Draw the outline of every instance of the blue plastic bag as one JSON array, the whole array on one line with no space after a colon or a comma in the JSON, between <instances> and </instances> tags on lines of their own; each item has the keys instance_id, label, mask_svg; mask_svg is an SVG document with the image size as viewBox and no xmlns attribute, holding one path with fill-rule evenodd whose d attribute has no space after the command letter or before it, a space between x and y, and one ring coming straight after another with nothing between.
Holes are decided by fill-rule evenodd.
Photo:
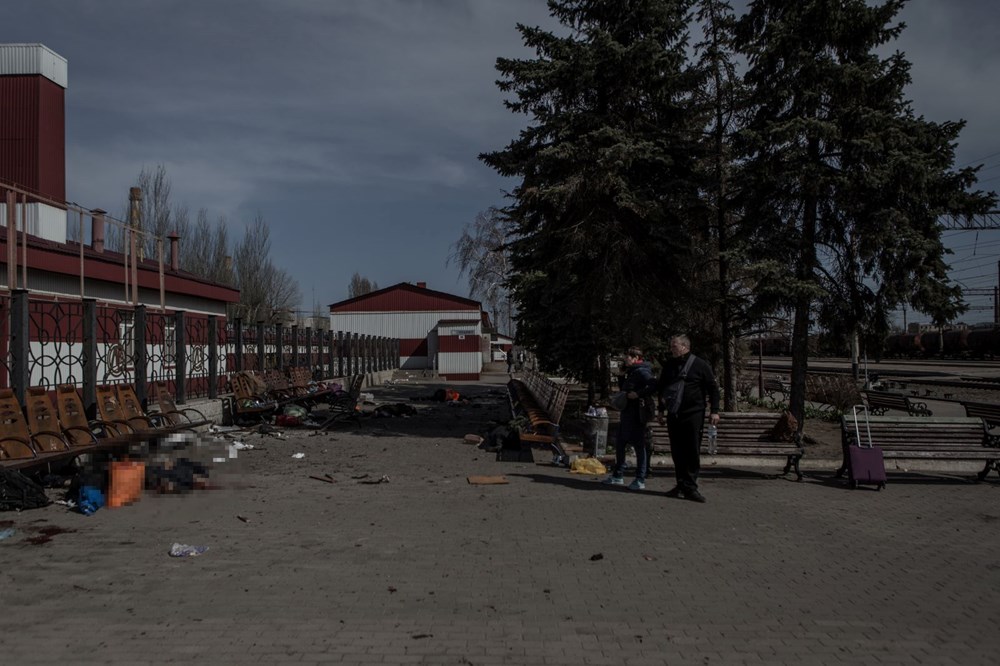
<instances>
[{"instance_id":1,"label":"blue plastic bag","mask_svg":"<svg viewBox=\"0 0 1000 666\"><path fill-rule=\"evenodd\" d=\"M103 493L98 487L92 486L81 486L80 491L78 506L80 512L85 515L91 515L105 505L105 498Z\"/></svg>"}]
</instances>

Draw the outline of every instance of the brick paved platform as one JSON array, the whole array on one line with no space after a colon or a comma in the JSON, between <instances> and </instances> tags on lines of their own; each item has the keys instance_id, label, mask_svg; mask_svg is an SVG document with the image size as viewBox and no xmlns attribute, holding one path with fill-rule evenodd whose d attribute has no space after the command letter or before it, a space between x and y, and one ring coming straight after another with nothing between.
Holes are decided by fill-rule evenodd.
<instances>
[{"instance_id":1,"label":"brick paved platform","mask_svg":"<svg viewBox=\"0 0 1000 666\"><path fill-rule=\"evenodd\" d=\"M503 397L494 386L461 385L480 407L421 404L419 417L365 421L364 427L320 435L294 434L286 441L254 435L243 440L259 447L238 457L239 473L216 477L227 488L175 497L146 497L135 506L83 516L56 505L20 514L0 514L18 533L0 543L0 600L5 611L0 641L0 662L12 664L278 663L425 664L810 664L869 663L994 664L1000 647L1000 484L914 478L894 480L885 492L847 490L844 484L818 475L801 483L780 479L712 474L704 480L705 506L665 497L670 479L654 476L643 494L601 487L595 480L545 465L501 463L460 439L503 415ZM173 542L210 546L208 553L190 560L166 555ZM422 391L422 387L375 389L376 397L395 401ZM506 474L509 485L471 486L467 475ZM36 546L27 540L49 527L69 529ZM331 484L308 478L326 474L337 480Z\"/></svg>"}]
</instances>

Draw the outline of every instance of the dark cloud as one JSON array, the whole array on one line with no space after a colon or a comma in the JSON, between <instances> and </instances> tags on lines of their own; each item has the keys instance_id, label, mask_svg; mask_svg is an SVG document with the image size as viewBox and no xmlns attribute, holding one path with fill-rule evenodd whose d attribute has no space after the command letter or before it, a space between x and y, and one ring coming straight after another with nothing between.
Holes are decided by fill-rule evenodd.
<instances>
[{"instance_id":1,"label":"dark cloud","mask_svg":"<svg viewBox=\"0 0 1000 666\"><path fill-rule=\"evenodd\" d=\"M194 211L206 207L212 216L225 215L238 227L259 210L272 225L275 257L300 281L305 298L327 303L344 297L351 274L358 271L383 285L403 280L429 282L431 287L465 293L454 269L444 267L449 246L478 211L501 202L505 182L476 160L479 153L504 146L526 121L503 108L493 63L498 56L528 56L514 27L517 22L554 27L543 0L75 0L7 0L0 29L0 42L42 42L69 60L67 104L69 197L85 205L119 211L127 189L143 166L166 165L176 199ZM914 63L912 93L915 110L937 120L968 119L958 154L965 161L1000 151L993 127L998 95L990 75L1000 56L992 38L998 22L989 2L911 2L903 12L909 27L898 45Z\"/></svg>"}]
</instances>

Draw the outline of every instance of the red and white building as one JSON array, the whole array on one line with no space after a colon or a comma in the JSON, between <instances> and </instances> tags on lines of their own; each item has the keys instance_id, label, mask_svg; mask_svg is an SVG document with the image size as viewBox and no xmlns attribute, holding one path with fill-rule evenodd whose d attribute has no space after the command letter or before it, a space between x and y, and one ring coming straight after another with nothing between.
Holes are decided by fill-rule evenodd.
<instances>
[{"instance_id":1,"label":"red and white building","mask_svg":"<svg viewBox=\"0 0 1000 666\"><path fill-rule=\"evenodd\" d=\"M143 305L158 316L167 317L181 310L199 321L215 315L224 321L228 304L238 302L239 291L229 286L211 282L179 269L178 238L160 239L161 257L146 258L136 251L117 252L105 247L105 227L122 224L99 210L87 210L66 202L65 95L68 83L66 60L41 44L0 44L0 297L0 314L5 316L13 291L24 289L37 309L33 310L29 338L32 358L47 359L58 344L58 357L79 364L79 303L88 298L97 302L101 342L97 352L102 359L110 356L113 347L130 348L134 306ZM31 367L32 386L79 378L76 370L58 369L57 364L39 361ZM164 320L160 331L148 331L147 341L169 349L176 333L172 321ZM158 352L147 376L165 376L172 359L168 353ZM6 358L8 336L5 327L0 325L0 358ZM6 369L0 362L0 385L7 385ZM191 349L188 360L203 356L200 349ZM97 380L116 380L110 369ZM106 362L101 372L113 365Z\"/></svg>"},{"instance_id":2,"label":"red and white building","mask_svg":"<svg viewBox=\"0 0 1000 666\"><path fill-rule=\"evenodd\" d=\"M484 355L488 357L490 348L489 334L484 334L484 315L480 302L427 288L425 283L410 284L405 282L330 305L330 323L332 331L348 331L362 334L400 339L400 367L404 369L435 369L441 377L451 380L478 380L483 367Z\"/></svg>"}]
</instances>

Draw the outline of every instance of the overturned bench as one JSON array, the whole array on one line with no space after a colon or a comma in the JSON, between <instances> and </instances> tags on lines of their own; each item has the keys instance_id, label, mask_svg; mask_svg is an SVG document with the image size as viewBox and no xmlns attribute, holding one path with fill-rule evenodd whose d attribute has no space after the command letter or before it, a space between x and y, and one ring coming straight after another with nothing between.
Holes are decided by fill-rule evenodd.
<instances>
[{"instance_id":1,"label":"overturned bench","mask_svg":"<svg viewBox=\"0 0 1000 666\"><path fill-rule=\"evenodd\" d=\"M981 418L954 417L874 416L855 425L853 418L846 416L842 420L842 435L843 461L835 476L841 477L846 473L849 459L849 446L857 443L858 430L863 443L867 445L867 435L870 430L872 444L881 448L885 460L905 459L927 461L960 461L983 462L986 467L976 476L983 481L992 469L1000 473L1000 448L989 445L990 441L984 422Z\"/></svg>"},{"instance_id":2,"label":"overturned bench","mask_svg":"<svg viewBox=\"0 0 1000 666\"><path fill-rule=\"evenodd\" d=\"M540 443L549 446L558 457L566 456L559 442L559 425L570 387L565 384L558 384L541 374L530 370L520 378L514 378L508 382L507 387L513 419L524 418L528 424L520 430L520 438L522 442Z\"/></svg>"},{"instance_id":3,"label":"overturned bench","mask_svg":"<svg viewBox=\"0 0 1000 666\"><path fill-rule=\"evenodd\" d=\"M722 412L717 430L716 450L714 455L729 456L777 457L786 459L782 474L788 474L793 468L798 481L803 478L798 464L805 452L797 435L793 441L775 441L773 434L782 414L770 413L734 412ZM669 452L670 442L667 427L654 422L651 426L653 451L657 453ZM706 418L701 444L703 456L707 453L708 441L708 423Z\"/></svg>"}]
</instances>

